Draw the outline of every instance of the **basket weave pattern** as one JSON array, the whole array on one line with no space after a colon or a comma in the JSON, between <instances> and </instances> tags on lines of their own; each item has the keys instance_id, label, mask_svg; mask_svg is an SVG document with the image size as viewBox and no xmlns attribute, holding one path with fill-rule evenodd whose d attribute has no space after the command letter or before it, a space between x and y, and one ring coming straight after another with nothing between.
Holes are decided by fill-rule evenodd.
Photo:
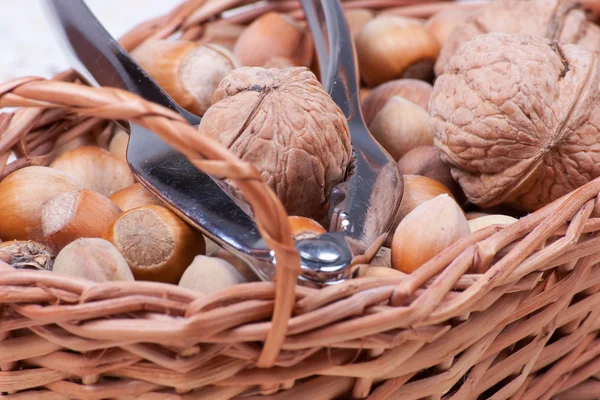
<instances>
[{"instance_id":1,"label":"basket weave pattern","mask_svg":"<svg viewBox=\"0 0 600 400\"><path fill-rule=\"evenodd\" d=\"M552 399L593 399L600 393L600 196L600 180L595 180L503 230L492 226L463 239L410 275L378 278L361 278L320 290L295 285L300 263L291 241L284 209L253 167L240 161L215 142L200 136L177 114L118 89L85 87L71 70L49 81L29 77L0 84L0 107L21 107L17 111L0 115L0 176L27 165L46 165L58 141L93 132L99 143L112 132L114 119L126 120L148 127L188 157L201 170L236 180L253 208L262 235L277 255L276 281L247 283L205 296L173 285L145 282L119 282L97 283L47 272L16 270L0 265L0 392L8 399L229 399L244 395L244 399L329 399L338 397L380 399ZM190 0L166 15L136 27L120 41L128 50L151 38L165 38L180 30L184 38L200 38L203 26L226 9L253 2L237 0L212 1ZM345 6L396 7L398 13L423 17L452 3L365 0L349 2ZM229 20L242 24L271 9L301 17L297 1L273 1L234 15ZM6 166L11 149L20 157Z\"/></svg>"}]
</instances>

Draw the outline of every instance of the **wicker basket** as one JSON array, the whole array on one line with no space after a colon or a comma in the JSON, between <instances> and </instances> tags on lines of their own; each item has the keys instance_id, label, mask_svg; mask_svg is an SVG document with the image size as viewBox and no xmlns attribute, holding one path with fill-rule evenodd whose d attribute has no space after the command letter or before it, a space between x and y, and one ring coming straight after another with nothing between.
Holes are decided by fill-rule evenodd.
<instances>
[{"instance_id":1,"label":"wicker basket","mask_svg":"<svg viewBox=\"0 0 600 400\"><path fill-rule=\"evenodd\" d=\"M15 113L0 114L0 176L27 165L47 165L59 144L91 133L99 146L106 146L114 128L113 119L129 120L153 130L184 154L200 169L236 179L254 209L261 233L277 256L276 282L252 282L205 296L173 285L144 282L113 282L100 284L45 272L17 270L0 265L0 397L10 399L224 399L237 398L310 399L357 398L382 399L551 399L587 399L600 398L600 180L595 180L503 230L492 226L461 240L409 276L361 278L320 290L295 286L300 262L292 244L283 208L255 170L209 139L201 138L177 114L122 91L84 86L70 70L49 81L32 77L0 84L0 107L21 106ZM201 39L205 27L222 19L244 24L271 9L302 17L297 1L260 2L231 15L222 11L254 2L241 0L188 0L170 13L136 27L120 41L129 51L150 38L166 38L179 31L187 39ZM401 0L359 0L345 2L346 7L395 8L391 12L422 17L457 4ZM6 166L11 148L20 158ZM486 271L481 274L468 274L468 270Z\"/></svg>"}]
</instances>

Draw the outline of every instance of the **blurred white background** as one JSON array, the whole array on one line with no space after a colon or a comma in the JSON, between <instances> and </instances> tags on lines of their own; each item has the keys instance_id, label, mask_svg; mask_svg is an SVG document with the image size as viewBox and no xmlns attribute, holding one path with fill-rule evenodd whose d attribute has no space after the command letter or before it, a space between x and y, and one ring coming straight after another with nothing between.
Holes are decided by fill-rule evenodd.
<instances>
[{"instance_id":1,"label":"blurred white background","mask_svg":"<svg viewBox=\"0 0 600 400\"><path fill-rule=\"evenodd\" d=\"M52 30L52 25L47 21L45 0L0 0L0 83L12 78L33 75L47 78L69 67L68 59L65 55L63 47L59 44L58 37ZM169 11L182 0L86 0L86 3L106 28L114 37L118 38L136 24Z\"/></svg>"}]
</instances>

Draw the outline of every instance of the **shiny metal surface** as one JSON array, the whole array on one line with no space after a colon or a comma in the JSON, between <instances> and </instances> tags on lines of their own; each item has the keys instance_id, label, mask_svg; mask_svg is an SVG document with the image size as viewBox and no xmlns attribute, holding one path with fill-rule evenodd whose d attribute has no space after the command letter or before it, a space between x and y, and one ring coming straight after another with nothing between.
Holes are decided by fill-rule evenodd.
<instances>
[{"instance_id":1,"label":"shiny metal surface","mask_svg":"<svg viewBox=\"0 0 600 400\"><path fill-rule=\"evenodd\" d=\"M329 232L309 241L298 241L296 245L302 255L303 283L314 286L337 283L352 276L352 264L365 253L374 255L388 232L399 206L402 194L402 181L395 163L375 141L365 127L359 107L358 84L355 68L353 47L340 4L337 0L301 0L315 41L324 86L348 118L355 160L347 180L332 191L330 203L331 228ZM151 132L132 123L127 156L130 166L141 183L170 206L178 214L214 241L247 261L261 279L272 280L274 273L273 258L248 212L244 211L244 207L226 193L221 182L199 171L184 157ZM124 89L179 112L193 125L198 125L200 118L179 107L137 64L108 33L81 0L47 0L48 5L74 54L99 85Z\"/></svg>"},{"instance_id":2,"label":"shiny metal surface","mask_svg":"<svg viewBox=\"0 0 600 400\"><path fill-rule=\"evenodd\" d=\"M220 183L197 169L180 153L176 151L152 132L135 124L131 124L130 137L127 153L128 162L137 179L149 190L168 204L170 208L214 241L248 261L261 279L271 280L274 273L270 251L261 237L253 220L247 212L243 211L239 204L223 190ZM88 72L99 85L120 88L177 111L193 125L199 125L200 118L188 112L179 106L158 86L105 29L82 0L48 0L47 4L72 51Z\"/></svg>"},{"instance_id":3,"label":"shiny metal surface","mask_svg":"<svg viewBox=\"0 0 600 400\"><path fill-rule=\"evenodd\" d=\"M333 189L330 200L330 231L337 235L343 235L344 242L355 257L368 253L373 254L381 245L391 227L400 205L403 193L403 180L392 157L377 143L368 130L362 116L359 101L359 90L354 51L348 27L339 1L325 0L302 0L302 4L315 41L323 85L347 117L352 141L354 163L347 180ZM323 40L326 36L329 40Z\"/></svg>"}]
</instances>

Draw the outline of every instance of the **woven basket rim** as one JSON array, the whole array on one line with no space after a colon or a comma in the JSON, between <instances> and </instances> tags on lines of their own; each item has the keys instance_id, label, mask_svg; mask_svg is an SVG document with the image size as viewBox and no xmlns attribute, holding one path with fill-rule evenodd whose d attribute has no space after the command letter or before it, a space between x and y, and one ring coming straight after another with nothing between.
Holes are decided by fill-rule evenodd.
<instances>
[{"instance_id":1,"label":"woven basket rim","mask_svg":"<svg viewBox=\"0 0 600 400\"><path fill-rule=\"evenodd\" d=\"M513 376L503 389L530 399L549 393L577 393L599 387L588 379L599 368L600 340L593 331L600 329L599 293L600 273L598 246L600 177L510 225L484 228L459 241L409 275L363 277L320 290L296 285L301 263L292 242L285 209L254 167L241 161L216 142L199 135L178 114L122 90L84 86L74 71L67 71L50 80L29 76L0 84L0 107L21 107L13 113L0 115L0 149L12 148L26 130L42 129L48 122L70 118L89 127L103 120L127 120L152 130L183 154L200 170L237 180L255 213L260 231L278 260L275 282L250 282L205 295L170 284L150 282L95 282L48 272L15 270L0 262L0 391L12 392L42 386L49 398L86 397L91 386L104 397L135 396L174 388L182 393L193 390L188 398L231 398L242 394L281 392L273 398L297 398L346 393L368 393L377 380L386 380L371 393L372 398L419 398L450 393L446 398L470 398ZM130 50L144 41L165 38L182 29L185 38L198 39L202 23L219 21L224 10L253 1L226 0L213 7L202 7L203 0L187 0L168 14L135 27L120 40ZM359 0L346 3L351 7L401 7L398 12L418 16L451 2L415 2L398 0ZM283 10L300 19L297 3L276 0L230 15L229 22L244 23L269 10ZM570 334L552 343L552 334L570 324ZM468 381L452 393L455 378L468 374ZM121 378L121 382L94 384L104 375ZM14 361L37 368L12 371ZM12 335L25 328L33 335ZM572 301L578 293L587 293L580 301ZM81 377L81 384L69 381L71 376ZM421 377L424 368L437 372ZM546 368L546 375L529 376Z\"/></svg>"}]
</instances>

